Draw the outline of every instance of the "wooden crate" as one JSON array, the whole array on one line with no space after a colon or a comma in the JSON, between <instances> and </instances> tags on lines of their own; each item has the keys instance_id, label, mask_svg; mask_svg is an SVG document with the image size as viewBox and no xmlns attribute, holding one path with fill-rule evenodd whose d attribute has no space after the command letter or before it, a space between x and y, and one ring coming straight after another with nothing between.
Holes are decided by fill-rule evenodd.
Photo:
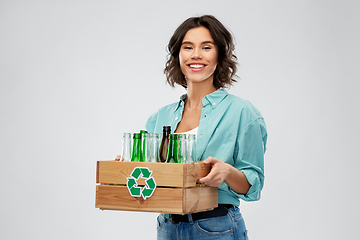
<instances>
[{"instance_id":1,"label":"wooden crate","mask_svg":"<svg viewBox=\"0 0 360 240\"><path fill-rule=\"evenodd\" d=\"M208 187L197 183L198 179L202 178L208 174L210 170L210 166L200 162L184 164L172 163L156 163L134 162L102 161L97 161L96 190L96 202L95 207L105 210L118 210L182 214L186 214L209 210L218 206L218 188ZM152 196L144 199L143 197L132 197L126 184L133 171L136 168L147 168L151 171L151 175L156 183L156 188L153 192ZM136 182L140 186L146 185L145 180L140 177Z\"/></svg>"}]
</instances>

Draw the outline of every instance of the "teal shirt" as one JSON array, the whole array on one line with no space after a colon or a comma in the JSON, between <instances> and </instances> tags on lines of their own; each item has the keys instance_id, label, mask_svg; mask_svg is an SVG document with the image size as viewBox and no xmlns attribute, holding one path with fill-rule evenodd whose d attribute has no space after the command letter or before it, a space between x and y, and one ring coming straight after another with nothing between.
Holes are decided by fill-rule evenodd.
<instances>
[{"instance_id":1,"label":"teal shirt","mask_svg":"<svg viewBox=\"0 0 360 240\"><path fill-rule=\"evenodd\" d=\"M244 173L251 187L246 195L239 194L234 191L224 182L218 187L218 204L232 204L239 207L240 199L247 201L254 201L260 199L260 193L263 187L264 181L264 155L266 148L267 135L266 126L263 118L259 111L249 102L240 98L230 94L222 88L206 96L202 100L203 106L196 141L196 158L198 161L205 160L209 155L233 166ZM149 118L146 124L147 131L151 133L162 133L163 126L171 126L172 134L181 120L184 107L185 94L181 96L179 101L168 105L160 109Z\"/></svg>"}]
</instances>

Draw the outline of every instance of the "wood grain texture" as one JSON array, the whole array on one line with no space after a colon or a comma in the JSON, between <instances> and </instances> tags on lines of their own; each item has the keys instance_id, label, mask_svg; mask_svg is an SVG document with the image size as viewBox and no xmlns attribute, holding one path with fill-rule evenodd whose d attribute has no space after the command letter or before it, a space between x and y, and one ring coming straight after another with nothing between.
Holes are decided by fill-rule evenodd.
<instances>
[{"instance_id":1,"label":"wood grain texture","mask_svg":"<svg viewBox=\"0 0 360 240\"><path fill-rule=\"evenodd\" d=\"M190 163L186 164L170 163L157 163L135 162L104 161L97 161L97 175L96 179L97 183L110 184L126 184L126 178L130 176L132 172L135 167L145 167L149 168L152 172L152 176L155 179L157 186L174 187L195 187L197 180L207 175L210 171L210 165L207 165L202 162Z\"/></svg>"},{"instance_id":2,"label":"wood grain texture","mask_svg":"<svg viewBox=\"0 0 360 240\"><path fill-rule=\"evenodd\" d=\"M199 179L207 175L210 171L210 165L207 165L202 162L198 162L186 164L170 163L121 162L114 161L97 161L96 182L101 184L96 186L96 200L95 207L106 210L115 210L153 212L180 214L186 214L208 210L217 207L218 199L218 192L217 188L206 187L197 183ZM132 197L126 187L127 179L136 167L147 167L152 173L151 175L154 179L157 186L152 196L145 200L141 197ZM142 186L146 184L144 179L138 178L137 184Z\"/></svg>"},{"instance_id":3,"label":"wood grain texture","mask_svg":"<svg viewBox=\"0 0 360 240\"><path fill-rule=\"evenodd\" d=\"M205 177L210 172L211 168L210 164L205 164L202 162L194 162L196 163L183 164L184 168L184 175L183 181L184 179L183 187L191 187L195 186L199 179Z\"/></svg>"},{"instance_id":4,"label":"wood grain texture","mask_svg":"<svg viewBox=\"0 0 360 240\"><path fill-rule=\"evenodd\" d=\"M194 188L190 188L184 189L184 193L183 210L184 213L193 213L208 210L210 210L218 206L218 188L210 187L198 187Z\"/></svg>"},{"instance_id":5,"label":"wood grain texture","mask_svg":"<svg viewBox=\"0 0 360 240\"><path fill-rule=\"evenodd\" d=\"M164 213L168 212L181 214L182 210L183 189L167 188L157 188L154 193L153 196L145 200L141 198L137 198L131 197L126 186L97 185L96 207L102 209L134 211L155 212Z\"/></svg>"},{"instance_id":6,"label":"wood grain texture","mask_svg":"<svg viewBox=\"0 0 360 240\"><path fill-rule=\"evenodd\" d=\"M186 214L208 210L217 207L217 203L218 197L217 192L217 188L204 187L192 188L157 188L152 196L145 200L138 198L131 197L126 186L102 185L96 185L96 200L95 207L105 210L112 210L135 211L164 213L181 214Z\"/></svg>"}]
</instances>

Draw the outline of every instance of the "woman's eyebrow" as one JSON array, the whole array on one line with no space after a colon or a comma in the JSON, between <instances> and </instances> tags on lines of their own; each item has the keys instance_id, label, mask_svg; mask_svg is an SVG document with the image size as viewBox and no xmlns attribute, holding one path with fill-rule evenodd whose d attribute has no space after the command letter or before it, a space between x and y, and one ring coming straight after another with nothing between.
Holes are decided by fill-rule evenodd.
<instances>
[{"instance_id":1,"label":"woman's eyebrow","mask_svg":"<svg viewBox=\"0 0 360 240\"><path fill-rule=\"evenodd\" d=\"M208 43L215 45L214 42L210 41L205 41L201 43L201 45L206 44L210 44ZM191 44L192 46L193 43L189 41L186 41L182 42L182 45L187 44Z\"/></svg>"}]
</instances>

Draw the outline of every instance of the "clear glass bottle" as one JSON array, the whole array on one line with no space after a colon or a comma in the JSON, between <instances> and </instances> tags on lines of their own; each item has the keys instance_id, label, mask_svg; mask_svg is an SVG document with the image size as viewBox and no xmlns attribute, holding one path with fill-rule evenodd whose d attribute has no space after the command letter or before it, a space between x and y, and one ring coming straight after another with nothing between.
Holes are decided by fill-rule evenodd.
<instances>
[{"instance_id":1,"label":"clear glass bottle","mask_svg":"<svg viewBox=\"0 0 360 240\"><path fill-rule=\"evenodd\" d=\"M149 134L148 149L148 157L146 160L149 162L160 162L159 154L159 150L161 142L161 135L159 134L153 133L155 134Z\"/></svg>"},{"instance_id":2,"label":"clear glass bottle","mask_svg":"<svg viewBox=\"0 0 360 240\"><path fill-rule=\"evenodd\" d=\"M132 150L131 152L132 142L132 134L130 133L124 133L123 136L122 148L122 152L120 161L131 161L131 157Z\"/></svg>"},{"instance_id":3,"label":"clear glass bottle","mask_svg":"<svg viewBox=\"0 0 360 240\"><path fill-rule=\"evenodd\" d=\"M188 134L187 139L187 163L196 162L197 162L196 155L196 135L194 134Z\"/></svg>"},{"instance_id":4,"label":"clear glass bottle","mask_svg":"<svg viewBox=\"0 0 360 240\"><path fill-rule=\"evenodd\" d=\"M188 147L188 135L184 134L178 134L178 138L177 145L178 143L177 152L177 156L179 163L187 163L188 161L188 153L187 155Z\"/></svg>"},{"instance_id":5,"label":"clear glass bottle","mask_svg":"<svg viewBox=\"0 0 360 240\"><path fill-rule=\"evenodd\" d=\"M148 145L149 135L147 131L143 130L140 131L141 139L141 160L142 162L146 162L147 157L148 159L148 154L147 149L148 151Z\"/></svg>"}]
</instances>

